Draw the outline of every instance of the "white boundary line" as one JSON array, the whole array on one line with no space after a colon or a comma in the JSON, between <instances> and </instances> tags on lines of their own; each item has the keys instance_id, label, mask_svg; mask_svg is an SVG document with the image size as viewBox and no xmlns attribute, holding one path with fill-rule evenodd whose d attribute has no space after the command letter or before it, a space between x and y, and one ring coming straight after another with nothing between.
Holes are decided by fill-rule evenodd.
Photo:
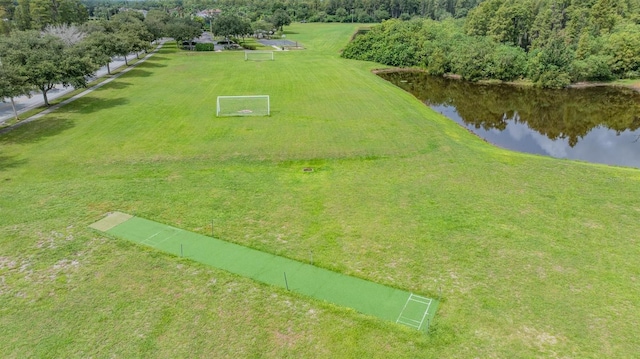
<instances>
[{"instance_id":1,"label":"white boundary line","mask_svg":"<svg viewBox=\"0 0 640 359\"><path fill-rule=\"evenodd\" d=\"M401 324L407 325L420 330L425 320L433 300L432 299L416 295L411 293L407 300L396 322L396 323ZM427 306L422 316L421 320L417 320L402 316L407 307L410 301L419 303L424 304Z\"/></svg>"},{"instance_id":2,"label":"white boundary line","mask_svg":"<svg viewBox=\"0 0 640 359\"><path fill-rule=\"evenodd\" d=\"M160 241L159 242L155 242L151 240L153 238L159 234L166 231L167 230L162 230L154 234L140 242L140 243L145 244L152 246L156 246L164 242L173 237L181 231L181 230L171 227L168 228L174 231L173 232L173 233Z\"/></svg>"}]
</instances>

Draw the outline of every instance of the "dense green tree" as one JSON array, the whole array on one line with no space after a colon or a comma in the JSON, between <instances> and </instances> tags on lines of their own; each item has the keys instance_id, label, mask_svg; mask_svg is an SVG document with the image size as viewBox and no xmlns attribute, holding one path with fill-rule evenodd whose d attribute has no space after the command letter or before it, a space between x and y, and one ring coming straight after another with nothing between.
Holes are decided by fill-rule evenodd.
<instances>
[{"instance_id":1,"label":"dense green tree","mask_svg":"<svg viewBox=\"0 0 640 359\"><path fill-rule=\"evenodd\" d=\"M0 35L5 35L9 33L11 29L11 23L7 20L12 19L15 8L13 2L10 0L0 0Z\"/></svg>"},{"instance_id":2,"label":"dense green tree","mask_svg":"<svg viewBox=\"0 0 640 359\"><path fill-rule=\"evenodd\" d=\"M620 28L615 32L603 38L605 43L603 52L611 56L610 64L612 72L618 76L625 77L637 77L640 70L640 26L634 24Z\"/></svg>"},{"instance_id":3,"label":"dense green tree","mask_svg":"<svg viewBox=\"0 0 640 359\"><path fill-rule=\"evenodd\" d=\"M578 81L604 81L611 80L614 76L610 64L612 60L610 55L590 55L582 59L578 59L574 60L571 66L571 80L575 82Z\"/></svg>"},{"instance_id":4,"label":"dense green tree","mask_svg":"<svg viewBox=\"0 0 640 359\"><path fill-rule=\"evenodd\" d=\"M617 14L619 0L597 0L591 9L591 24L597 33L607 33L614 28L619 17Z\"/></svg>"},{"instance_id":5,"label":"dense green tree","mask_svg":"<svg viewBox=\"0 0 640 359\"><path fill-rule=\"evenodd\" d=\"M253 32L251 25L247 20L245 20L240 17L233 14L225 14L227 15L222 15L215 19L212 25L212 30L215 35L220 36L227 38L232 37L242 37Z\"/></svg>"},{"instance_id":6,"label":"dense green tree","mask_svg":"<svg viewBox=\"0 0 640 359\"><path fill-rule=\"evenodd\" d=\"M113 15L117 13L117 9L115 9L109 6L98 6L93 9L93 16L95 19L104 20L110 20Z\"/></svg>"},{"instance_id":7,"label":"dense green tree","mask_svg":"<svg viewBox=\"0 0 640 359\"><path fill-rule=\"evenodd\" d=\"M22 31L31 29L31 25L32 21L31 22L30 0L18 0L18 4L15 11L14 16L14 24L17 29Z\"/></svg>"},{"instance_id":8,"label":"dense green tree","mask_svg":"<svg viewBox=\"0 0 640 359\"><path fill-rule=\"evenodd\" d=\"M291 24L291 20L287 12L281 9L277 9L274 13L270 20L271 24L272 22L277 29L278 27L281 31L283 30L283 26Z\"/></svg>"},{"instance_id":9,"label":"dense green tree","mask_svg":"<svg viewBox=\"0 0 640 359\"><path fill-rule=\"evenodd\" d=\"M115 32L117 33L110 34L109 38L112 43L113 48L115 56L123 56L126 66L128 66L128 61L127 57L132 51L132 47L130 41L129 34L122 32Z\"/></svg>"},{"instance_id":10,"label":"dense green tree","mask_svg":"<svg viewBox=\"0 0 640 359\"><path fill-rule=\"evenodd\" d=\"M259 20L252 23L251 22L251 27L252 31L254 34L261 33L268 33L273 31L276 30L275 26L271 23L264 20Z\"/></svg>"},{"instance_id":11,"label":"dense green tree","mask_svg":"<svg viewBox=\"0 0 640 359\"><path fill-rule=\"evenodd\" d=\"M42 30L47 26L55 22L51 0L30 0L30 16L32 23L32 29Z\"/></svg>"},{"instance_id":12,"label":"dense green tree","mask_svg":"<svg viewBox=\"0 0 640 359\"><path fill-rule=\"evenodd\" d=\"M192 20L184 18L174 18L167 23L166 30L167 35L174 38L178 44L186 41L190 41L195 38L200 36L202 33L202 29L200 24ZM215 21L214 23L214 34L215 32Z\"/></svg>"},{"instance_id":13,"label":"dense green tree","mask_svg":"<svg viewBox=\"0 0 640 359\"><path fill-rule=\"evenodd\" d=\"M152 35L154 40L160 39L165 36L167 23L171 19L168 13L163 10L157 9L153 9L148 12L146 17L144 23L148 30Z\"/></svg>"},{"instance_id":14,"label":"dense green tree","mask_svg":"<svg viewBox=\"0 0 640 359\"><path fill-rule=\"evenodd\" d=\"M378 9L373 12L373 16L376 21L383 21L388 19L392 17L391 16L389 12L385 9Z\"/></svg>"},{"instance_id":15,"label":"dense green tree","mask_svg":"<svg viewBox=\"0 0 640 359\"><path fill-rule=\"evenodd\" d=\"M128 2L124 0L105 1L101 0L84 0L90 14L96 18L109 19L116 9L123 7L137 9L160 9L173 12L177 17L188 17L199 10L220 8L225 13L233 13L254 22L260 19L269 19L280 10L286 12L292 21L304 20L309 21L349 21L372 22L395 18L408 19L417 16L427 17L433 19L442 19L450 17L463 18L467 12L478 4L482 0L288 0L284 1L244 0L149 0L142 2Z\"/></svg>"},{"instance_id":16,"label":"dense green tree","mask_svg":"<svg viewBox=\"0 0 640 359\"><path fill-rule=\"evenodd\" d=\"M18 0L15 7L11 6L11 11L8 13L9 17L4 19L8 20L11 25L19 30L27 30L31 29L42 30L48 25L73 24L81 24L87 21L89 15L85 6L78 0ZM0 2L0 13L3 6L3 1L9 1L4 0Z\"/></svg>"},{"instance_id":17,"label":"dense green tree","mask_svg":"<svg viewBox=\"0 0 640 359\"><path fill-rule=\"evenodd\" d=\"M141 12L132 10L124 10L126 11L121 11L116 14L112 16L110 20L113 26L117 27L122 24L129 23L135 23L140 22L141 24L144 20L144 16Z\"/></svg>"},{"instance_id":18,"label":"dense green tree","mask_svg":"<svg viewBox=\"0 0 640 359\"><path fill-rule=\"evenodd\" d=\"M550 6L541 10L536 16L530 30L530 35L533 48L539 48L544 46L548 43L550 39L554 39L559 36L565 37L564 36L563 24L567 21L565 17L566 13L560 4L553 2Z\"/></svg>"},{"instance_id":19,"label":"dense green tree","mask_svg":"<svg viewBox=\"0 0 640 359\"><path fill-rule=\"evenodd\" d=\"M524 50L520 47L516 47L504 45L498 45L494 50L490 62L491 66L488 78L497 79L504 81L510 81L525 77L527 69L527 56Z\"/></svg>"},{"instance_id":20,"label":"dense green tree","mask_svg":"<svg viewBox=\"0 0 640 359\"><path fill-rule=\"evenodd\" d=\"M466 19L465 28L466 33L470 35L482 36L486 36L490 34L490 28L493 15L494 15L503 4L505 0L486 0L478 6L470 11Z\"/></svg>"},{"instance_id":21,"label":"dense green tree","mask_svg":"<svg viewBox=\"0 0 640 359\"><path fill-rule=\"evenodd\" d=\"M456 46L456 51L451 54L451 71L461 76L463 79L473 81L489 78L491 73L493 55L496 45L489 37L467 37Z\"/></svg>"},{"instance_id":22,"label":"dense green tree","mask_svg":"<svg viewBox=\"0 0 640 359\"><path fill-rule=\"evenodd\" d=\"M120 26L117 33L123 39L125 39L126 45L130 51L135 53L138 58L141 51L147 51L150 47L150 43L154 40L154 36L150 33L145 25L141 22L128 22Z\"/></svg>"},{"instance_id":23,"label":"dense green tree","mask_svg":"<svg viewBox=\"0 0 640 359\"><path fill-rule=\"evenodd\" d=\"M567 86L572 81L569 73L574 54L569 47L566 46L565 39L558 34L549 38L546 44L539 47L530 53L529 70L529 78L536 84L542 87L553 88L559 88Z\"/></svg>"},{"instance_id":24,"label":"dense green tree","mask_svg":"<svg viewBox=\"0 0 640 359\"><path fill-rule=\"evenodd\" d=\"M57 14L56 20L56 24L81 24L87 21L89 17L88 12L85 6L78 0L59 0L57 3L57 7L55 11Z\"/></svg>"},{"instance_id":25,"label":"dense green tree","mask_svg":"<svg viewBox=\"0 0 640 359\"><path fill-rule=\"evenodd\" d=\"M580 2L573 2L566 10L569 17L564 30L566 35L573 39L578 39L584 33L595 33L592 26L590 25L591 19L591 8L586 6L585 1ZM588 0L590 3L596 0Z\"/></svg>"},{"instance_id":26,"label":"dense green tree","mask_svg":"<svg viewBox=\"0 0 640 359\"><path fill-rule=\"evenodd\" d=\"M27 81L27 77L21 75L21 71L13 66L5 63L0 65L0 100L10 99L15 119L19 120L18 114L15 105L14 98L23 95L30 95L30 93L33 88Z\"/></svg>"},{"instance_id":27,"label":"dense green tree","mask_svg":"<svg viewBox=\"0 0 640 359\"><path fill-rule=\"evenodd\" d=\"M492 37L497 41L511 44L519 46L526 49L530 46L530 35L529 30L534 20L533 11L533 4L527 0L507 0L499 7L489 22L488 35Z\"/></svg>"},{"instance_id":28,"label":"dense green tree","mask_svg":"<svg viewBox=\"0 0 640 359\"><path fill-rule=\"evenodd\" d=\"M24 77L29 85L39 89L42 93L45 105L50 106L46 94L59 83L65 86L86 87L86 78L97 69L97 65L92 62L90 58L81 52L79 46L66 46L64 42L57 37L33 31L18 31L3 39L0 43L0 57L3 63L17 70L17 74Z\"/></svg>"},{"instance_id":29,"label":"dense green tree","mask_svg":"<svg viewBox=\"0 0 640 359\"><path fill-rule=\"evenodd\" d=\"M109 34L101 31L97 31L89 34L82 43L85 53L95 64L107 67L107 73L111 75L110 68L110 64L112 57L117 56L121 52L116 41L114 41L114 34Z\"/></svg>"},{"instance_id":30,"label":"dense green tree","mask_svg":"<svg viewBox=\"0 0 640 359\"><path fill-rule=\"evenodd\" d=\"M147 26L143 23L144 17L141 12L129 10L123 11L111 17L111 20L103 23L105 27L105 31L110 34L111 41L113 41L114 53L119 56L123 56L125 60L125 64L128 65L127 55L131 53L136 53L136 57L140 51L146 51L150 46L150 42L154 40L154 35L148 30Z\"/></svg>"},{"instance_id":31,"label":"dense green tree","mask_svg":"<svg viewBox=\"0 0 640 359\"><path fill-rule=\"evenodd\" d=\"M435 23L426 23L418 32L414 29L407 32L413 25L392 22L393 26L385 23L377 26L364 37L357 37L345 50L342 56L369 60L397 66L422 66L431 74L456 73L466 79L474 80L488 78L507 80L527 76L539 86L548 87L561 87L573 81L598 80L626 77L640 77L640 0L485 0L469 11L463 26L464 34L460 32L460 22L445 28L446 21ZM426 0L421 2L418 10L425 14L432 14L440 7L456 13L460 2L455 2L453 11L447 4ZM381 5L375 11L390 9L391 15L395 16L395 7L400 1L386 7ZM502 46L493 46L485 37L491 38ZM392 28L396 35L384 30Z\"/></svg>"}]
</instances>

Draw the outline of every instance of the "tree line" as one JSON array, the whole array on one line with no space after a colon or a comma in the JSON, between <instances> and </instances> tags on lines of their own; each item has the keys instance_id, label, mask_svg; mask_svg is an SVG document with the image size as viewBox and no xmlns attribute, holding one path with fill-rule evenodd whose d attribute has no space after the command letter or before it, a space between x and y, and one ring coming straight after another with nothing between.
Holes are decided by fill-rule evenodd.
<instances>
[{"instance_id":1,"label":"tree line","mask_svg":"<svg viewBox=\"0 0 640 359\"><path fill-rule=\"evenodd\" d=\"M30 95L32 91L37 90L42 94L45 105L50 105L46 94L58 84L79 88L87 86L87 80L100 66L106 66L110 75L109 64L114 56L123 56L128 67L127 55L133 53L138 54L151 48L153 41L166 36L172 37L178 41L188 41L202 34L201 24L188 18L173 18L161 10L148 11L146 18L139 11L122 11L111 16L109 20L89 21L84 17L70 24L59 18L57 23L48 24L42 29L14 29L7 35L0 36L0 99L10 99L13 104L13 98L22 95ZM16 120L19 117L13 107Z\"/></svg>"},{"instance_id":2,"label":"tree line","mask_svg":"<svg viewBox=\"0 0 640 359\"><path fill-rule=\"evenodd\" d=\"M434 19L455 18L465 17L470 10L479 4L482 0L274 0L149 0L137 2L94 0L84 0L83 2L89 11L90 16L98 18L109 17L114 11L123 6L147 10L155 8L165 10L171 13L175 12L183 16L207 9L218 9L245 18L251 22L272 17L276 11L282 10L294 21L321 22L351 22L368 23L379 22L393 18L409 19L415 16Z\"/></svg>"},{"instance_id":3,"label":"tree line","mask_svg":"<svg viewBox=\"0 0 640 359\"><path fill-rule=\"evenodd\" d=\"M252 23L245 17L240 16L235 12L225 12L214 18L195 17L193 13L183 14L174 2L151 2L143 6L136 2L128 8L121 7L125 3L97 2L88 2L84 4L76 0L0 0L0 100L9 99L13 105L14 115L18 119L13 99L18 96L29 95L36 90L42 94L45 105L49 107L48 92L60 83L65 86L86 87L88 78L101 66L105 66L110 75L109 64L114 56L124 56L125 63L128 67L127 55L133 53L138 54L149 49L153 41L163 37L173 37L178 44L187 42L191 45L191 40L201 35L204 27L213 29L216 35L227 37L233 36L242 37L259 32L272 32L292 22L287 12L278 8L267 18L263 17Z\"/></svg>"},{"instance_id":4,"label":"tree line","mask_svg":"<svg viewBox=\"0 0 640 359\"><path fill-rule=\"evenodd\" d=\"M421 67L433 75L452 73L472 81L491 79L510 81L525 78L542 87L560 88L577 81L601 81L622 78L636 78L640 76L640 0L486 0L468 12L468 16L462 19L447 19L438 22L427 19L413 19L409 21L391 20L374 27L367 33L357 37L344 50L343 57L374 61L393 66Z\"/></svg>"}]
</instances>

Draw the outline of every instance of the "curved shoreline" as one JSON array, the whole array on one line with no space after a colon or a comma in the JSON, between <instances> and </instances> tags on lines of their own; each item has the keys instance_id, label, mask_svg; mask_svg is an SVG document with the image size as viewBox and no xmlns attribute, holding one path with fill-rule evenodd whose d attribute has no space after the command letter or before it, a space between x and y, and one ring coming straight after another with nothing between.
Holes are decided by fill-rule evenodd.
<instances>
[{"instance_id":1,"label":"curved shoreline","mask_svg":"<svg viewBox=\"0 0 640 359\"><path fill-rule=\"evenodd\" d=\"M640 93L640 79L638 79L636 83L630 84L624 84L609 82L594 82L582 81L571 84L564 88L576 89L596 87L607 87L605 86L631 89ZM426 72L426 70L421 68L390 67L388 68L380 68L372 69L371 72L375 74L397 72ZM531 82L504 81L493 79L489 79L487 80L480 80L474 83L481 84L504 84L514 86L534 86ZM465 81L460 75L454 74L444 74L442 77Z\"/></svg>"}]
</instances>

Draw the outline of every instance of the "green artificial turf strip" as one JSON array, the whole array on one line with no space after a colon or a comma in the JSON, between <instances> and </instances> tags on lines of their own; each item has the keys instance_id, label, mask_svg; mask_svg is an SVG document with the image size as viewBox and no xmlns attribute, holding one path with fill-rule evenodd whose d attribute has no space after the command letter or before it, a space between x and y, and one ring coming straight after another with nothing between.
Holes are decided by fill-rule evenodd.
<instances>
[{"instance_id":1,"label":"green artificial turf strip","mask_svg":"<svg viewBox=\"0 0 640 359\"><path fill-rule=\"evenodd\" d=\"M286 38L303 42L306 50L277 53L275 62L245 62L241 53L211 53L188 56L170 43L154 57L112 83L42 119L0 136L0 352L6 357L267 357L342 358L365 357L634 357L640 344L637 325L640 314L639 266L640 171L516 153L491 146L370 72L377 64L340 59L338 53L356 28L350 24L293 24ZM312 249L315 263L322 268L435 297L442 291L442 301L428 335L190 261L122 241L107 240L86 226L114 209L207 235L214 220L215 235L237 244L304 262ZM270 93L274 115L262 118L215 118L215 96L253 91Z\"/></svg>"},{"instance_id":2,"label":"green artificial turf strip","mask_svg":"<svg viewBox=\"0 0 640 359\"><path fill-rule=\"evenodd\" d=\"M331 302L335 304L352 308L364 314L375 316L384 320L396 322L411 293L341 274L297 261L266 253L228 242L175 228L156 222L137 217L132 217L106 230L111 235L155 248L171 254L183 257L259 281L266 284L282 287L314 298ZM437 301L433 300L431 306L420 310L413 306L407 316L420 319L425 315L432 321L437 307Z\"/></svg>"}]
</instances>

